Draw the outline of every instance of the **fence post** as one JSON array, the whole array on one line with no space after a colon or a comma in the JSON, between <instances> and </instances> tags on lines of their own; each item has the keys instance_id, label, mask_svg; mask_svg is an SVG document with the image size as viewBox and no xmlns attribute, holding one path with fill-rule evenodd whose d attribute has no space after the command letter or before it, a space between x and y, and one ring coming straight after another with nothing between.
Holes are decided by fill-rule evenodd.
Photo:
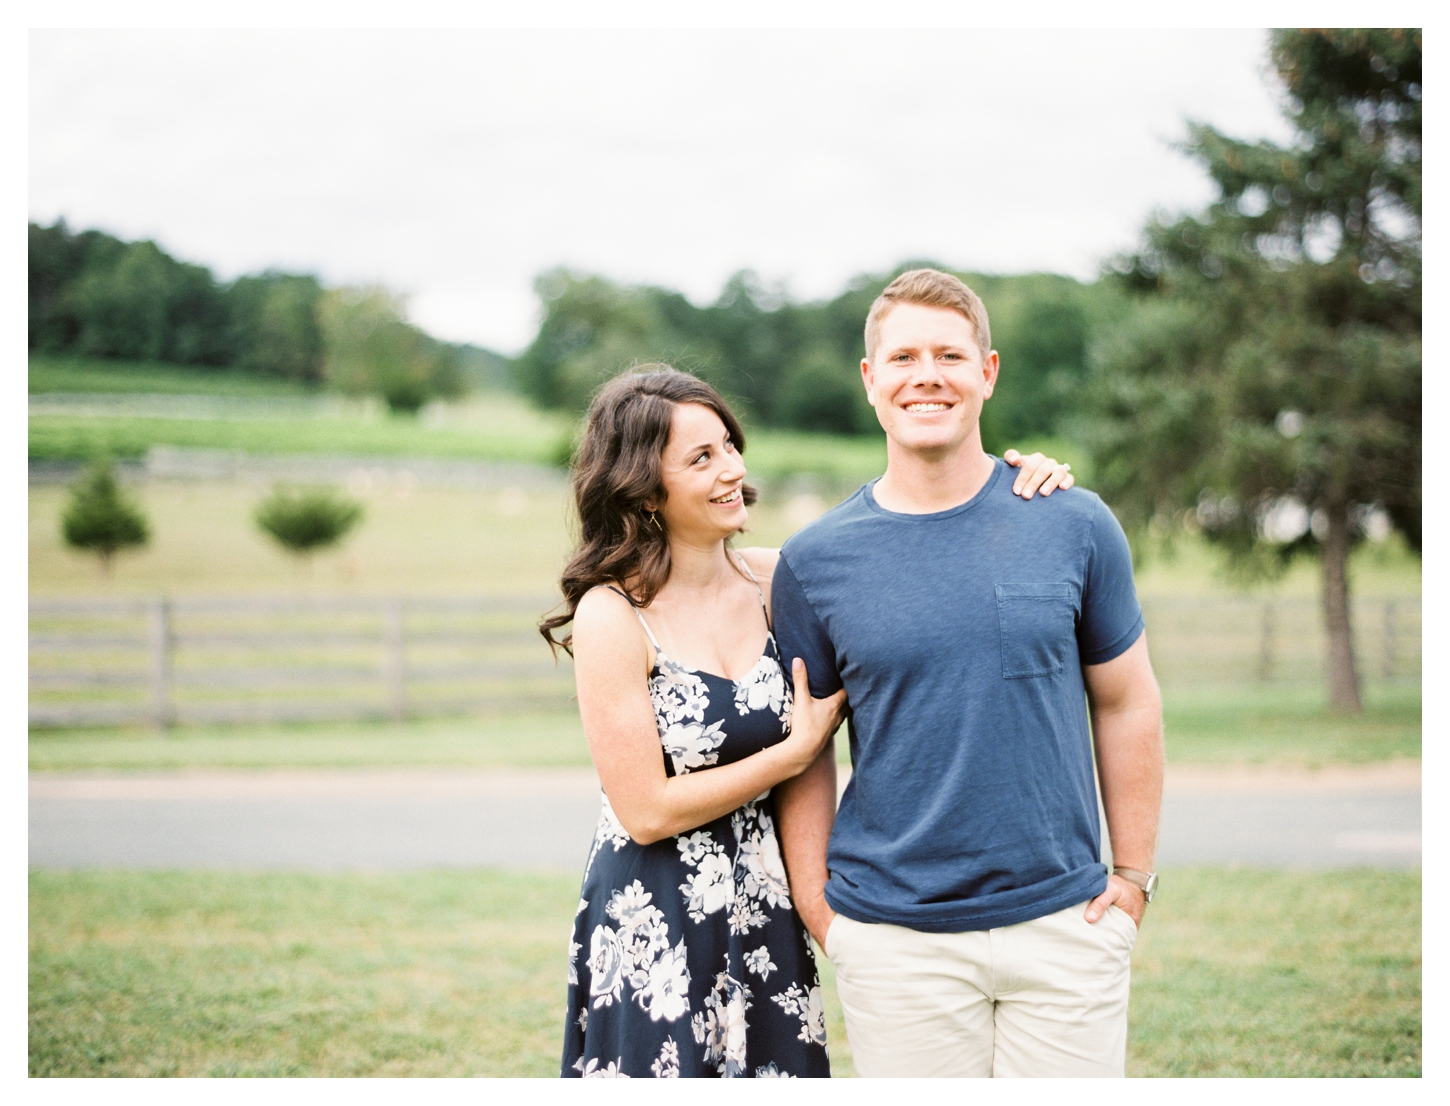
<instances>
[{"instance_id":1,"label":"fence post","mask_svg":"<svg viewBox=\"0 0 1450 1106\"><path fill-rule=\"evenodd\" d=\"M385 601L383 614L384 634L384 665L388 696L389 714L393 721L402 722L406 716L406 706L403 602L400 597Z\"/></svg>"},{"instance_id":2,"label":"fence post","mask_svg":"<svg viewBox=\"0 0 1450 1106\"><path fill-rule=\"evenodd\" d=\"M1262 609L1260 646L1258 662L1258 680L1265 683L1271 678L1273 663L1274 606L1272 600L1266 600Z\"/></svg>"},{"instance_id":3,"label":"fence post","mask_svg":"<svg viewBox=\"0 0 1450 1106\"><path fill-rule=\"evenodd\" d=\"M151 657L151 677L153 708L153 725L164 730L174 724L175 717L172 699L171 661L172 643L170 603L165 598L151 602L148 611L149 642Z\"/></svg>"},{"instance_id":4,"label":"fence post","mask_svg":"<svg viewBox=\"0 0 1450 1106\"><path fill-rule=\"evenodd\" d=\"M1384 615L1383 678L1387 683L1394 678L1396 644L1395 636L1396 606L1394 599L1387 599L1385 605Z\"/></svg>"}]
</instances>

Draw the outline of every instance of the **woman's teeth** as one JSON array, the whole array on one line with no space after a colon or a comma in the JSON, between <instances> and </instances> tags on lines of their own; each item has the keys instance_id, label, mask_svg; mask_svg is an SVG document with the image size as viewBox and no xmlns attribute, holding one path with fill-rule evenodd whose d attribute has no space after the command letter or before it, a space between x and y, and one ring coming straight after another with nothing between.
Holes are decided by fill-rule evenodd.
<instances>
[{"instance_id":1,"label":"woman's teeth","mask_svg":"<svg viewBox=\"0 0 1450 1106\"><path fill-rule=\"evenodd\" d=\"M728 505L739 499L740 495L740 490L736 489L724 495L711 499L710 502L721 505Z\"/></svg>"}]
</instances>

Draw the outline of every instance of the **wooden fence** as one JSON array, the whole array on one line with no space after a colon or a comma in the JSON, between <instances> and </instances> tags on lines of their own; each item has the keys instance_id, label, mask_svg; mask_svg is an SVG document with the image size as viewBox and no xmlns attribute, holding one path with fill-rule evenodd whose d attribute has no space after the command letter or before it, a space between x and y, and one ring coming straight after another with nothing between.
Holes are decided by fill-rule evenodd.
<instances>
[{"instance_id":1,"label":"wooden fence","mask_svg":"<svg viewBox=\"0 0 1450 1106\"><path fill-rule=\"evenodd\" d=\"M240 597L136 600L37 600L30 603L30 722L32 726L204 723L412 717L493 709L567 707L573 692L572 666L565 655L557 666L533 625L551 602L548 598L493 598L485 599Z\"/></svg>"},{"instance_id":2,"label":"wooden fence","mask_svg":"<svg viewBox=\"0 0 1450 1106\"><path fill-rule=\"evenodd\" d=\"M573 692L572 666L566 656L556 666L534 625L550 598L358 598L238 597L141 600L47 599L30 602L29 719L34 727L392 718L513 709L568 708ZM1317 601L1305 598L1149 597L1143 603L1155 669L1164 687L1314 684L1322 679L1323 634ZM1420 597L1357 598L1353 612L1360 671L1367 683L1417 684L1420 677Z\"/></svg>"},{"instance_id":3,"label":"wooden fence","mask_svg":"<svg viewBox=\"0 0 1450 1106\"><path fill-rule=\"evenodd\" d=\"M1145 597L1142 601L1150 651L1157 677L1165 688L1201 686L1310 685L1323 682L1325 637L1319 599L1305 596L1267 598L1188 596L1183 597ZM1360 676L1365 683L1419 684L1421 660L1421 601L1418 595L1383 597L1358 597L1352 600L1351 619Z\"/></svg>"}]
</instances>

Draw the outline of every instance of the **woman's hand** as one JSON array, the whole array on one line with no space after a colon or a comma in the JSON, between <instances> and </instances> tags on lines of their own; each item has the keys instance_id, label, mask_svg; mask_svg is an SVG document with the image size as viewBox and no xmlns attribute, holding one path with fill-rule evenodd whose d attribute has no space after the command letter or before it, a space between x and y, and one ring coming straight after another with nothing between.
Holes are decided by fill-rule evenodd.
<instances>
[{"instance_id":1,"label":"woman's hand","mask_svg":"<svg viewBox=\"0 0 1450 1106\"><path fill-rule=\"evenodd\" d=\"M1023 457L1016 449L1008 449L1002 457L1007 464L1022 468L1013 484L1013 492L1028 500L1038 491L1045 497L1058 488L1067 489L1076 484L1068 464L1061 464L1039 452Z\"/></svg>"},{"instance_id":2,"label":"woman's hand","mask_svg":"<svg viewBox=\"0 0 1450 1106\"><path fill-rule=\"evenodd\" d=\"M792 664L793 704L789 721L790 734L779 747L798 766L792 775L802 772L813 763L827 742L839 727L844 717L847 696L844 688L822 699L811 697L806 666L802 658L796 657Z\"/></svg>"}]
</instances>

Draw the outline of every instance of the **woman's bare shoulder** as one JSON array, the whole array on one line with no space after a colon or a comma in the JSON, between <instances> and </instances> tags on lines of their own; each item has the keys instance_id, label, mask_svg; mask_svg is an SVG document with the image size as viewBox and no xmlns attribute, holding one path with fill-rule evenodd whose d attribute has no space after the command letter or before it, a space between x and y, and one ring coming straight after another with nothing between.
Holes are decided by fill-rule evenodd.
<instances>
[{"instance_id":1,"label":"woman's bare shoulder","mask_svg":"<svg viewBox=\"0 0 1450 1106\"><path fill-rule=\"evenodd\" d=\"M573 623L576 635L581 628L588 634L592 632L611 632L623 627L637 625L630 602L619 592L608 586L600 585L591 589L581 597L575 610Z\"/></svg>"},{"instance_id":2,"label":"woman's bare shoulder","mask_svg":"<svg viewBox=\"0 0 1450 1106\"><path fill-rule=\"evenodd\" d=\"M737 551L747 565L755 575L763 580L772 577L781 552L778 548L750 547Z\"/></svg>"}]
</instances>

